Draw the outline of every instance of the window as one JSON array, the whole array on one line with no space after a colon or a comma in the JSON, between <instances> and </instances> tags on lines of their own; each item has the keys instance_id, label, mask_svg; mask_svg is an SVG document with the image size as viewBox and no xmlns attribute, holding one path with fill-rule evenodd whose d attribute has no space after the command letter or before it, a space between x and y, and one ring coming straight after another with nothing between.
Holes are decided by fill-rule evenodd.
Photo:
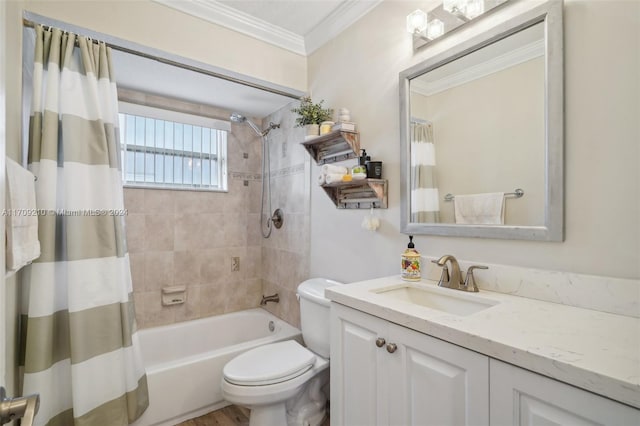
<instances>
[{"instance_id":1,"label":"window","mask_svg":"<svg viewBox=\"0 0 640 426\"><path fill-rule=\"evenodd\" d=\"M229 122L199 116L128 103L119 102L119 119L123 181L125 186L199 190L227 191L227 172L226 167L227 137L230 126Z\"/></svg>"}]
</instances>

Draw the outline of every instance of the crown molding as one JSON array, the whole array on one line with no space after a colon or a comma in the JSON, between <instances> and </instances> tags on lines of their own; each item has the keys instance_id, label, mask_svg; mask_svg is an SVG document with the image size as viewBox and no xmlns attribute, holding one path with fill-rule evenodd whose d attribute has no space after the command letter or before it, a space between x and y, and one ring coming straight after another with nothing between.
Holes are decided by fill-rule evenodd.
<instances>
[{"instance_id":1,"label":"crown molding","mask_svg":"<svg viewBox=\"0 0 640 426\"><path fill-rule=\"evenodd\" d=\"M369 0L365 1L359 0L349 0L342 3L314 27L305 37L306 54L309 55L326 43L337 36L343 31L353 24L374 8L380 4L383 0Z\"/></svg>"},{"instance_id":2,"label":"crown molding","mask_svg":"<svg viewBox=\"0 0 640 426\"><path fill-rule=\"evenodd\" d=\"M309 32L304 37L228 6L213 0L152 0L152 1L215 24L219 25L304 56L308 55L335 37L384 0L349 0L342 3Z\"/></svg>"},{"instance_id":3,"label":"crown molding","mask_svg":"<svg viewBox=\"0 0 640 426\"><path fill-rule=\"evenodd\" d=\"M301 55L306 55L304 37L235 9L211 0L192 0L188 1L172 0L152 0L155 2L185 13L222 26Z\"/></svg>"},{"instance_id":4,"label":"crown molding","mask_svg":"<svg viewBox=\"0 0 640 426\"><path fill-rule=\"evenodd\" d=\"M491 59L429 83L423 82L418 79L411 82L411 91L426 96L430 96L446 90L472 81L538 57L543 56L545 52L544 40L538 40Z\"/></svg>"}]
</instances>

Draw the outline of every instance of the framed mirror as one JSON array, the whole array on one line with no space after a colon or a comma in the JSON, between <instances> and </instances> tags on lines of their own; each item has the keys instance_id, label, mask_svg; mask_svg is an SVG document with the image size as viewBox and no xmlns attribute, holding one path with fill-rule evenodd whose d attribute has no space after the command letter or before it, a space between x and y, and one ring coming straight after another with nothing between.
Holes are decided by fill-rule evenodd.
<instances>
[{"instance_id":1,"label":"framed mirror","mask_svg":"<svg viewBox=\"0 0 640 426\"><path fill-rule=\"evenodd\" d=\"M401 229L402 233L451 236L554 241L563 241L563 42L561 1L549 1L505 20L492 15L485 18L495 20L490 29L400 73L401 199Z\"/></svg>"}]
</instances>

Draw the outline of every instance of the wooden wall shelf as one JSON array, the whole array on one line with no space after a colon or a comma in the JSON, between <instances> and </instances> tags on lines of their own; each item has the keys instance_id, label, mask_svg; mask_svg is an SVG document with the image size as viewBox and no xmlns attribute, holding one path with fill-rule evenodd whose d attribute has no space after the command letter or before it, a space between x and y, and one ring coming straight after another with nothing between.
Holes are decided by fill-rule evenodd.
<instances>
[{"instance_id":1,"label":"wooden wall shelf","mask_svg":"<svg viewBox=\"0 0 640 426\"><path fill-rule=\"evenodd\" d=\"M384 179L365 179L345 182L337 182L321 186L337 207L344 209L387 208L388 198L388 181ZM339 130L301 142L302 144L318 165L341 161L357 157L360 150L359 132L347 132Z\"/></svg>"},{"instance_id":2,"label":"wooden wall shelf","mask_svg":"<svg viewBox=\"0 0 640 426\"><path fill-rule=\"evenodd\" d=\"M307 140L302 143L305 148L318 165L336 162L357 157L360 150L360 146L359 133L355 132L338 131L329 132L330 133Z\"/></svg>"},{"instance_id":3,"label":"wooden wall shelf","mask_svg":"<svg viewBox=\"0 0 640 426\"><path fill-rule=\"evenodd\" d=\"M354 180L347 182L338 182L322 185L322 187L337 207L345 209L354 208L387 208L388 196L387 198L388 188L388 184L387 180L381 179L366 179L362 180Z\"/></svg>"}]
</instances>

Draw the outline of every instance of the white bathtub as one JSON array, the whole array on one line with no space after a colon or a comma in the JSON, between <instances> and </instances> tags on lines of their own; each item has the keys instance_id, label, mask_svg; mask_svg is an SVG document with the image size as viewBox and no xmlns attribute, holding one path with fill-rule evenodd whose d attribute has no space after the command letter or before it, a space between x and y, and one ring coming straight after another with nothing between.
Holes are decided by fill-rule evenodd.
<instances>
[{"instance_id":1,"label":"white bathtub","mask_svg":"<svg viewBox=\"0 0 640 426\"><path fill-rule=\"evenodd\" d=\"M147 373L150 401L149 407L140 419L134 423L135 426L172 425L223 407L229 404L223 400L221 392L222 369L227 362L242 352L257 346L282 340L301 339L300 330L279 319L261 308L243 311L142 330L138 333ZM274 330L270 331L270 322L273 322Z\"/></svg>"}]
</instances>

